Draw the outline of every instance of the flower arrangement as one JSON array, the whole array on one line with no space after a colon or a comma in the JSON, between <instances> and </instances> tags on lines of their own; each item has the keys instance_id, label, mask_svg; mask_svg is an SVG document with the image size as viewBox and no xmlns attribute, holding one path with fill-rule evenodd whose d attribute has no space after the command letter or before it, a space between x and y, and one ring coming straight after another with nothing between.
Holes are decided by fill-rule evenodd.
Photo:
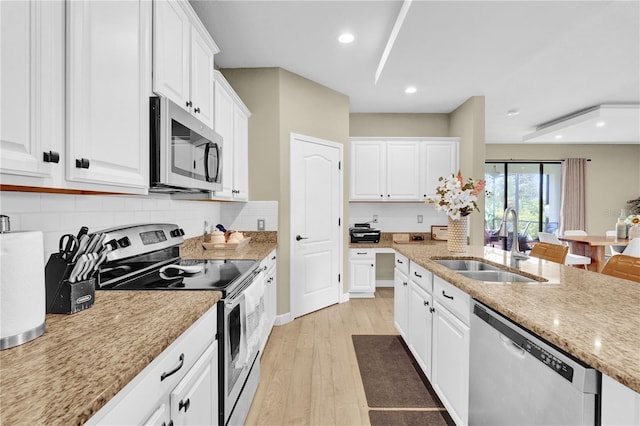
<instances>
[{"instance_id":1,"label":"flower arrangement","mask_svg":"<svg viewBox=\"0 0 640 426\"><path fill-rule=\"evenodd\" d=\"M640 214L632 215L634 214L630 215L625 219L625 223L630 226L639 225L640 223Z\"/></svg>"},{"instance_id":2,"label":"flower arrangement","mask_svg":"<svg viewBox=\"0 0 640 426\"><path fill-rule=\"evenodd\" d=\"M436 188L438 194L427 198L426 203L435 203L436 210L443 210L452 219L457 220L464 216L470 215L474 209L479 211L478 207L476 203L478 194L485 188L485 180L475 180L468 178L465 182L459 170L458 175L453 175L450 177L441 177L437 180L442 183Z\"/></svg>"}]
</instances>

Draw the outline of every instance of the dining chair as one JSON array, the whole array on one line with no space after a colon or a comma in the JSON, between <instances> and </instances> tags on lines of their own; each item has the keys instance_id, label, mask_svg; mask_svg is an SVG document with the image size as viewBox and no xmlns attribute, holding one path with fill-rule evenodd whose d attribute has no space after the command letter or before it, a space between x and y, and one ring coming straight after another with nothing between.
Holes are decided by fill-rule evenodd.
<instances>
[{"instance_id":1,"label":"dining chair","mask_svg":"<svg viewBox=\"0 0 640 426\"><path fill-rule=\"evenodd\" d=\"M629 243L624 249L621 254L629 256L638 257L640 257L640 238L633 238Z\"/></svg>"},{"instance_id":2,"label":"dining chair","mask_svg":"<svg viewBox=\"0 0 640 426\"><path fill-rule=\"evenodd\" d=\"M577 254L567 253L564 263L566 265L582 265L587 270L587 265L591 263L591 258L587 256L579 255ZM539 232L538 237L540 242L561 245L565 246L557 237L555 234L544 232Z\"/></svg>"},{"instance_id":3,"label":"dining chair","mask_svg":"<svg viewBox=\"0 0 640 426\"><path fill-rule=\"evenodd\" d=\"M603 274L633 281L640 283L640 257L637 257L620 254L621 255L612 256L604 266L601 272Z\"/></svg>"},{"instance_id":4,"label":"dining chair","mask_svg":"<svg viewBox=\"0 0 640 426\"><path fill-rule=\"evenodd\" d=\"M611 245L609 246L611 253L611 255L614 255L621 254L624 250L626 246L620 245ZM607 230L605 235L610 238L611 237L616 238L617 234L615 230Z\"/></svg>"},{"instance_id":5,"label":"dining chair","mask_svg":"<svg viewBox=\"0 0 640 426\"><path fill-rule=\"evenodd\" d=\"M537 242L533 247L529 254L534 257L562 264L564 264L566 259L569 248L568 246L561 245L542 242Z\"/></svg>"}]
</instances>

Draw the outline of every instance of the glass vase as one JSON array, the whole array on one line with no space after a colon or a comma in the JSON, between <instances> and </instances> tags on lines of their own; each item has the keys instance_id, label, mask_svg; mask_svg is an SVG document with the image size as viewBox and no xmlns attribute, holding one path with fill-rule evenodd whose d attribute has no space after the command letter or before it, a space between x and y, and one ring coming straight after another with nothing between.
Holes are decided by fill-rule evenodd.
<instances>
[{"instance_id":1,"label":"glass vase","mask_svg":"<svg viewBox=\"0 0 640 426\"><path fill-rule=\"evenodd\" d=\"M468 216L463 216L459 219L455 220L449 217L448 220L448 229L447 233L448 237L447 242L447 249L451 252L464 252L467 246L468 224Z\"/></svg>"}]
</instances>

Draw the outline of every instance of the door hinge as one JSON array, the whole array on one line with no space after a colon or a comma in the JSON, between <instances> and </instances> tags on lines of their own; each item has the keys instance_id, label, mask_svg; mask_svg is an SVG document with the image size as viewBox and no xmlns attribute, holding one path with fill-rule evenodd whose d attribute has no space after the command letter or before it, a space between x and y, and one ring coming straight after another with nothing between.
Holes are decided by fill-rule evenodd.
<instances>
[{"instance_id":1,"label":"door hinge","mask_svg":"<svg viewBox=\"0 0 640 426\"><path fill-rule=\"evenodd\" d=\"M341 274L338 274L338 281L340 284L341 280Z\"/></svg>"}]
</instances>

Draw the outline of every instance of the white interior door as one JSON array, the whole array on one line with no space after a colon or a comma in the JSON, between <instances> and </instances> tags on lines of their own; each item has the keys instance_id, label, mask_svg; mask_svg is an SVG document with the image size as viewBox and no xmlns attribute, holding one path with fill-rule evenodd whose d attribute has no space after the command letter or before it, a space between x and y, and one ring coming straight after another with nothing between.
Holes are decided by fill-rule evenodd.
<instances>
[{"instance_id":1,"label":"white interior door","mask_svg":"<svg viewBox=\"0 0 640 426\"><path fill-rule=\"evenodd\" d=\"M342 220L342 173L341 169L342 153L342 145L299 135L291 135L291 204L290 208L291 252L291 312L294 318L339 302L341 289L340 276L342 276Z\"/></svg>"}]
</instances>

